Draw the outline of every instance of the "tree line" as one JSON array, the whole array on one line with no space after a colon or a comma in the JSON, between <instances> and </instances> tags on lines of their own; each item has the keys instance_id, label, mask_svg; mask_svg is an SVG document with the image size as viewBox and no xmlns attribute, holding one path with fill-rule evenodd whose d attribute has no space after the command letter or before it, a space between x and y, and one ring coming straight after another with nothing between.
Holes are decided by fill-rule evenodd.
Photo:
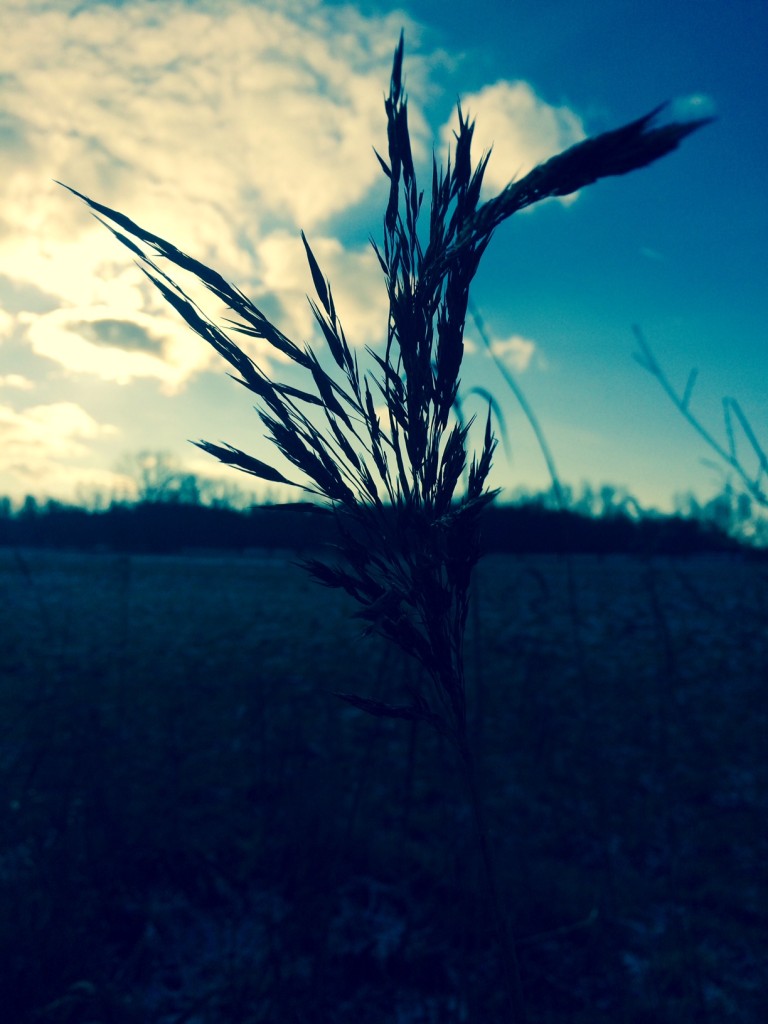
<instances>
[{"instance_id":1,"label":"tree line","mask_svg":"<svg viewBox=\"0 0 768 1024\"><path fill-rule=\"evenodd\" d=\"M173 491L134 501L113 501L106 507L83 507L50 500L41 503L29 496L18 509L6 498L0 498L0 545L146 553L176 553L208 549L235 552L254 550L307 553L334 542L336 528L332 515L321 513L308 504L278 505L258 504L242 509L218 500L207 504L188 498L196 492L188 489L186 501ZM568 507L555 507L548 495L522 495L512 504L496 504L485 511L481 543L487 552L529 553L658 554L692 554L702 552L766 551L761 537L748 536L727 493L717 502L702 506L688 496L687 507L671 515L640 511L628 494L606 487L600 493L586 489L578 499L571 495Z\"/></svg>"}]
</instances>

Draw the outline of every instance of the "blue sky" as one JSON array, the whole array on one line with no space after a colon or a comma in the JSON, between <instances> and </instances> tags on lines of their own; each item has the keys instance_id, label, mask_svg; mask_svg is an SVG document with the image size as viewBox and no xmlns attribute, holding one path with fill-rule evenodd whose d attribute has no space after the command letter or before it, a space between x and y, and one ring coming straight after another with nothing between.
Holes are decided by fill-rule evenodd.
<instances>
[{"instance_id":1,"label":"blue sky","mask_svg":"<svg viewBox=\"0 0 768 1024\"><path fill-rule=\"evenodd\" d=\"M125 460L139 451L165 451L188 469L250 488L250 478L216 465L186 439L226 440L263 458L269 454L260 423L226 369L154 294L123 249L53 179L63 180L210 263L244 289L297 342L315 337L305 295L311 286L298 231L304 228L332 284L348 337L361 346L380 342L386 327L386 296L366 238L379 235L387 187L371 149L385 150L383 96L400 27L404 25L411 128L426 187L431 147L444 156L458 96L476 120L477 152L493 142L487 196L538 162L582 138L623 124L666 100L689 98L679 109L714 111L718 119L654 167L592 186L565 202L550 202L514 217L499 229L484 259L473 295L499 355L515 375L540 419L565 483L625 486L643 505L670 509L676 493L692 490L705 499L722 488L723 475L702 461L711 454L632 358L637 323L677 386L698 366L693 409L721 437L721 397L733 394L767 441L768 202L764 186L768 144L764 108L768 8L762 0L645 0L545 0L342 4L307 0L124 0L120 3L4 0L1 11L0 98L0 494L78 499L130 492ZM546 467L526 421L470 328L463 382L490 388L505 409L511 452L498 454L494 483L506 490L547 487Z\"/></svg>"}]
</instances>

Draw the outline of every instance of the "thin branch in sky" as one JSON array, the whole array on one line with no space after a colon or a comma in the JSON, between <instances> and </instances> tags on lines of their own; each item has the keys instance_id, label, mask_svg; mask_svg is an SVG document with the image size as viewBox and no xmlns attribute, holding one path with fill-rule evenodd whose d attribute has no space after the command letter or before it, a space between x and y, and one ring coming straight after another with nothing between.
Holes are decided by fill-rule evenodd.
<instances>
[{"instance_id":1,"label":"thin branch in sky","mask_svg":"<svg viewBox=\"0 0 768 1024\"><path fill-rule=\"evenodd\" d=\"M725 397L722 401L724 427L727 443L727 449L691 410L691 398L697 371L692 369L683 392L677 392L638 326L634 330L640 351L633 356L641 367L654 377L680 413L706 443L730 469L734 471L751 499L762 508L768 508L768 494L762 482L764 476L768 471L768 455L758 439L750 422L735 398ZM738 452L735 418L757 461L757 473L753 476L749 471Z\"/></svg>"}]
</instances>

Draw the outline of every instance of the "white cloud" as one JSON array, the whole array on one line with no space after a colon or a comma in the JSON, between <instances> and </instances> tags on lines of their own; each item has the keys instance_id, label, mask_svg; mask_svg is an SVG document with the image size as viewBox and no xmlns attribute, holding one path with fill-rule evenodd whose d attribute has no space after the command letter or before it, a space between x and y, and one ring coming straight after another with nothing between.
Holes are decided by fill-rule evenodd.
<instances>
[{"instance_id":1,"label":"white cloud","mask_svg":"<svg viewBox=\"0 0 768 1024\"><path fill-rule=\"evenodd\" d=\"M378 263L368 246L343 246L332 234L333 217L358 206L385 183L371 147L386 153L383 96L401 23L406 25L408 90L418 98L427 94L427 65L440 57L418 55L418 30L401 11L375 17L317 0L166 0L127 0L119 5L63 0L4 0L0 14L5 88L0 94L0 167L6 200L0 209L0 276L7 279L17 315L0 310L0 338L11 337L70 376L92 376L114 387L151 379L167 394L179 393L193 376L221 366L219 358L189 330L135 266L129 253L52 179L59 179L131 217L217 269L255 299L298 344L319 337L305 297L312 284L299 235L302 226L332 287L346 335L352 345L380 343L386 332L387 300ZM118 477L93 467L98 440L110 433L75 405L60 403L19 413L0 407L0 434L5 445L0 470L55 493L65 493L70 464L78 460L77 480L108 488ZM584 135L574 112L546 104L523 82L500 82L464 98L464 109L477 117L477 152L496 141L487 179L493 189ZM431 135L416 103L408 111L416 161L426 158ZM528 365L531 352L508 339L501 355L519 370ZM237 340L268 370L275 351L240 335ZM0 384L21 391L23 378L7 373Z\"/></svg>"},{"instance_id":2,"label":"white cloud","mask_svg":"<svg viewBox=\"0 0 768 1024\"><path fill-rule=\"evenodd\" d=\"M0 431L2 429L4 454L11 452L15 445L38 445L55 454L68 457L83 454L84 448L80 441L116 433L116 428L108 424L100 424L80 406L72 402L58 402L53 404L33 406L19 413L7 406L0 406Z\"/></svg>"},{"instance_id":3,"label":"white cloud","mask_svg":"<svg viewBox=\"0 0 768 1024\"><path fill-rule=\"evenodd\" d=\"M262 0L257 4L235 0L158 3L136 0L119 5L3 0L2 26L5 87L0 97L0 163L5 199L0 215L0 273L16 283L33 283L65 311L43 314L29 307L24 325L34 349L75 371L123 382L139 376L158 378L168 390L178 390L189 376L207 366L187 334L183 351L168 317L157 319L162 304L124 251L76 200L52 182L56 178L119 210L221 271L250 294L264 295L266 281L282 307L293 309L298 282L276 276L268 239L291 234L300 263L303 259L297 228L304 227L324 249L322 224L365 198L383 179L370 146L386 151L383 94L400 25L405 21L411 44L419 35L401 12L369 18L349 7L329 7L315 0ZM105 310L144 329L147 315L156 318L155 332L167 338L162 354L110 351L77 337L75 324L95 320ZM361 253L346 253L327 239L328 270L362 271L364 278L349 304L350 341L371 331L360 323L371 277ZM414 108L409 116L416 152L426 153L427 126ZM425 60L411 53L408 60L409 86L419 89ZM301 304L311 282L305 263L301 275ZM0 316L0 335L13 327L5 313Z\"/></svg>"},{"instance_id":4,"label":"white cloud","mask_svg":"<svg viewBox=\"0 0 768 1024\"><path fill-rule=\"evenodd\" d=\"M307 239L325 277L330 283L336 309L348 341L353 346L381 343L386 337L388 308L388 299L381 269L370 245L360 249L345 249L335 238L312 234ZM260 243L257 251L262 269L262 287L266 295L278 295L282 312L277 318L281 330L296 341L308 340L319 333L307 300L307 294L317 302L301 240L285 232L279 231L269 235Z\"/></svg>"},{"instance_id":5,"label":"white cloud","mask_svg":"<svg viewBox=\"0 0 768 1024\"><path fill-rule=\"evenodd\" d=\"M21 493L27 488L39 494L42 484L50 495L72 495L78 483L83 483L87 475L89 482L104 484L105 472L88 468L82 463L91 456L90 442L116 434L118 430L112 425L99 423L77 404L70 402L59 402L46 405L36 405L20 412L7 405L0 405L0 472L10 485L9 490Z\"/></svg>"},{"instance_id":6,"label":"white cloud","mask_svg":"<svg viewBox=\"0 0 768 1024\"><path fill-rule=\"evenodd\" d=\"M492 340L491 345L491 352L515 371L524 372L529 366L537 347L535 342L519 335L515 334L507 338Z\"/></svg>"},{"instance_id":7,"label":"white cloud","mask_svg":"<svg viewBox=\"0 0 768 1024\"><path fill-rule=\"evenodd\" d=\"M14 318L4 310L0 308L0 339L1 339L10 335L13 329L14 323Z\"/></svg>"},{"instance_id":8,"label":"white cloud","mask_svg":"<svg viewBox=\"0 0 768 1024\"><path fill-rule=\"evenodd\" d=\"M157 379L166 395L176 393L191 375L211 365L215 358L213 351L170 312L159 311L152 316L128 308L123 316L112 307L61 308L44 314L24 313L18 316L34 354L53 360L70 374L88 374L123 386L138 378ZM140 345L138 338L143 338L146 344Z\"/></svg>"},{"instance_id":9,"label":"white cloud","mask_svg":"<svg viewBox=\"0 0 768 1024\"><path fill-rule=\"evenodd\" d=\"M5 375L0 375L0 388L7 388L21 390L32 390L35 385L30 379L18 374L7 374Z\"/></svg>"},{"instance_id":10,"label":"white cloud","mask_svg":"<svg viewBox=\"0 0 768 1024\"><path fill-rule=\"evenodd\" d=\"M15 86L8 92L9 133L17 140L10 152L16 196L26 197L43 170L109 202L109 195L143 199L146 210L158 209L167 227L187 217L187 240L215 224L225 232L230 217L248 220L237 207L247 197L250 215L281 214L291 223L311 227L364 196L380 173L367 145L383 138L382 83L385 83L399 17L366 19L351 8L325 8L314 2L241 4L136 1L116 7L70 1L33 12L26 0L12 0L6 13L5 64ZM13 161L13 151L33 161Z\"/></svg>"},{"instance_id":11,"label":"white cloud","mask_svg":"<svg viewBox=\"0 0 768 1024\"><path fill-rule=\"evenodd\" d=\"M526 81L501 81L461 98L463 114L476 122L473 140L473 158L476 163L482 153L494 147L484 178L484 191L498 192L512 181L523 176L535 166L586 137L583 124L579 116L568 105L554 106L541 99ZM445 149L455 144L454 133L458 128L458 120L455 112L452 120L441 128L441 140ZM574 198L565 196L566 202Z\"/></svg>"}]
</instances>

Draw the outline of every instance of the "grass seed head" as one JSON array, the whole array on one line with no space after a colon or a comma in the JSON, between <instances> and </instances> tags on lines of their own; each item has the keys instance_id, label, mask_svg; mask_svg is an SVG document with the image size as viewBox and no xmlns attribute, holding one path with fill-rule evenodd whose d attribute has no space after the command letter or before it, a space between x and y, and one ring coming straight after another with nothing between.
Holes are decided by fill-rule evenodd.
<instances>
[{"instance_id":1,"label":"grass seed head","mask_svg":"<svg viewBox=\"0 0 768 1024\"><path fill-rule=\"evenodd\" d=\"M386 107L388 158L375 154L389 185L381 242L373 242L390 304L384 352L369 351L371 367L361 374L335 307L331 289L305 235L301 235L317 300L308 300L334 365L327 371L314 350L293 343L238 289L208 267L121 214L71 189L136 257L142 270L194 331L220 353L238 373L236 379L257 396L259 414L276 449L305 479L294 481L277 468L231 446L200 441L198 446L224 463L266 480L301 488L332 510L339 528L338 562L307 561L306 568L319 583L346 590L358 603L368 631L383 635L422 662L431 684L405 713L402 707L345 695L347 701L372 713L431 721L460 743L466 731L462 648L472 570L479 555L478 531L482 511L496 493L486 487L496 445L489 408L482 447L472 455L464 491L460 488L468 461L469 427L461 422L457 409L470 287L494 229L515 212L549 197L567 195L605 176L626 174L667 154L711 118L658 124L661 107L625 126L585 141L548 160L483 204L479 199L489 152L472 166L473 125L459 106L453 158L442 168L433 160L427 236L423 244L417 228L424 197L418 187L408 127L407 98L403 88L404 39L402 33L395 50ZM264 340L307 375L304 388L271 379L232 339L232 332ZM213 322L157 263L158 258L194 276L234 313L224 327Z\"/></svg>"}]
</instances>

